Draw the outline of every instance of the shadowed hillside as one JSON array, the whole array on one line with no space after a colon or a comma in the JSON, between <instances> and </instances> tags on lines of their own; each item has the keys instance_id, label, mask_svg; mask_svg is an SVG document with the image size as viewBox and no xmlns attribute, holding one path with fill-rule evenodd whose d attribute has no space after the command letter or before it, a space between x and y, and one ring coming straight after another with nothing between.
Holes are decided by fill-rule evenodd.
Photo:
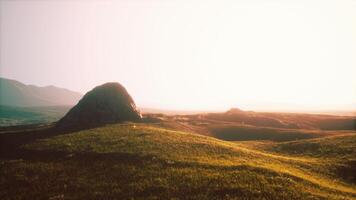
<instances>
[{"instance_id":1,"label":"shadowed hillside","mask_svg":"<svg viewBox=\"0 0 356 200\"><path fill-rule=\"evenodd\" d=\"M252 140L264 140L283 141L287 141L305 139L322 137L340 133L340 131L326 131L314 130L292 129L287 129L264 127L258 127L246 125L236 125L233 124L229 125L212 125L208 127L211 133L210 135L223 140L235 141Z\"/></svg>"},{"instance_id":2,"label":"shadowed hillside","mask_svg":"<svg viewBox=\"0 0 356 200\"><path fill-rule=\"evenodd\" d=\"M76 106L75 106L58 122L58 126L62 127L87 127L109 123L128 121L137 121L141 119L141 114L137 109L135 104L132 98L128 93L124 87L118 83L107 83L96 87L92 90L85 94L83 98L79 102Z\"/></svg>"},{"instance_id":3,"label":"shadowed hillside","mask_svg":"<svg viewBox=\"0 0 356 200\"><path fill-rule=\"evenodd\" d=\"M355 131L354 129L346 130L341 129L339 130L326 130L315 127L311 128L311 127L303 129L301 128L278 128L266 125L266 126L251 125L244 123L241 121L229 120L224 117L226 113L215 113L214 114L183 115L179 116L171 116L155 114L146 115L154 118L161 122L164 127L174 130L182 130L213 137L223 140L232 141L245 141L260 140L283 141L288 141L304 139L316 138L346 133ZM339 120L341 119L347 122L351 122L356 118L352 117L327 116L313 115L308 115L304 119L302 114L266 113L269 115L274 115L275 118L283 118L284 115L298 117L298 119L304 123L316 123L313 121L321 119L320 117L328 118L330 126L336 128L335 124L338 124ZM264 115L264 113L252 112L256 115ZM212 117L212 115L216 116Z\"/></svg>"}]
</instances>

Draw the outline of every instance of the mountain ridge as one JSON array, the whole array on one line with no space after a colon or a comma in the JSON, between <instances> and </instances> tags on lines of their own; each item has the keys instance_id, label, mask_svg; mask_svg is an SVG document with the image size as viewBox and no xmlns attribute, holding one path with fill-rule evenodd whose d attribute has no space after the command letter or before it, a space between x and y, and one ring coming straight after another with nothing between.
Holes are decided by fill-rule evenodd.
<instances>
[{"instance_id":1,"label":"mountain ridge","mask_svg":"<svg viewBox=\"0 0 356 200\"><path fill-rule=\"evenodd\" d=\"M82 96L81 93L69 90L70 89L61 88L51 85L42 87L31 84L28 85L16 80L0 77L0 105L6 106L27 107L57 106L72 105L76 104Z\"/></svg>"}]
</instances>

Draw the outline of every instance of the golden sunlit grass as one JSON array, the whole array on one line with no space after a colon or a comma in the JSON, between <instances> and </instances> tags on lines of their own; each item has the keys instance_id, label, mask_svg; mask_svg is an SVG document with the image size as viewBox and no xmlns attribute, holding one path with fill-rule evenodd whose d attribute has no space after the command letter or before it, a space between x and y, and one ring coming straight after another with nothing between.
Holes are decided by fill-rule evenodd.
<instances>
[{"instance_id":1,"label":"golden sunlit grass","mask_svg":"<svg viewBox=\"0 0 356 200\"><path fill-rule=\"evenodd\" d=\"M266 199L351 199L356 198L356 189L354 185L336 177L328 168L335 165L331 163L324 167L325 161L316 157L292 156L267 149L273 145L266 143L265 147L260 149L244 143L225 142L214 138L178 131L169 130L146 124L117 124L94 129L86 130L42 140L23 146L32 152L35 158L13 161L2 161L1 166L1 186L14 186L7 190L5 196L11 196L35 198L49 197L70 198L93 198L105 199L114 197L123 199L131 197L138 198L164 198L230 199L232 197L239 199L253 198Z\"/></svg>"}]
</instances>

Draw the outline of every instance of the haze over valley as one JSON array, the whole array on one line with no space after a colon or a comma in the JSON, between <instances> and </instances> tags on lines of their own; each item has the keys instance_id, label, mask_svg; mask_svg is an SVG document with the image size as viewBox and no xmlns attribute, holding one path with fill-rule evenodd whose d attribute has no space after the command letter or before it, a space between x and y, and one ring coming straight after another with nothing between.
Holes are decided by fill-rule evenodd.
<instances>
[{"instance_id":1,"label":"haze over valley","mask_svg":"<svg viewBox=\"0 0 356 200\"><path fill-rule=\"evenodd\" d=\"M165 1L161 0L51 1L0 1L0 199L169 199L244 200L248 199L279 200L356 200L356 56L356 3L351 0L303 0L299 1L253 0Z\"/></svg>"}]
</instances>

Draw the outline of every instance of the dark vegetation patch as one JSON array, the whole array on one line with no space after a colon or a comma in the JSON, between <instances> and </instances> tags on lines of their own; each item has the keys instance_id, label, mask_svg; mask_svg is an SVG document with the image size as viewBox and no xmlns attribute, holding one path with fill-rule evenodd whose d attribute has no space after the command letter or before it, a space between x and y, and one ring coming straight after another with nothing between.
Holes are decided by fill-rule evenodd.
<instances>
[{"instance_id":1,"label":"dark vegetation patch","mask_svg":"<svg viewBox=\"0 0 356 200\"><path fill-rule=\"evenodd\" d=\"M315 138L323 136L327 136L328 134L327 132L313 131L309 130L293 129L282 129L263 127L257 127L245 125L213 125L208 128L213 136L219 139L230 141L235 141L258 140L262 140L283 141L287 141L305 139Z\"/></svg>"},{"instance_id":2,"label":"dark vegetation patch","mask_svg":"<svg viewBox=\"0 0 356 200\"><path fill-rule=\"evenodd\" d=\"M336 169L336 174L338 175L346 181L350 183L356 184L356 160L348 160L345 162L340 167L339 165Z\"/></svg>"}]
</instances>

